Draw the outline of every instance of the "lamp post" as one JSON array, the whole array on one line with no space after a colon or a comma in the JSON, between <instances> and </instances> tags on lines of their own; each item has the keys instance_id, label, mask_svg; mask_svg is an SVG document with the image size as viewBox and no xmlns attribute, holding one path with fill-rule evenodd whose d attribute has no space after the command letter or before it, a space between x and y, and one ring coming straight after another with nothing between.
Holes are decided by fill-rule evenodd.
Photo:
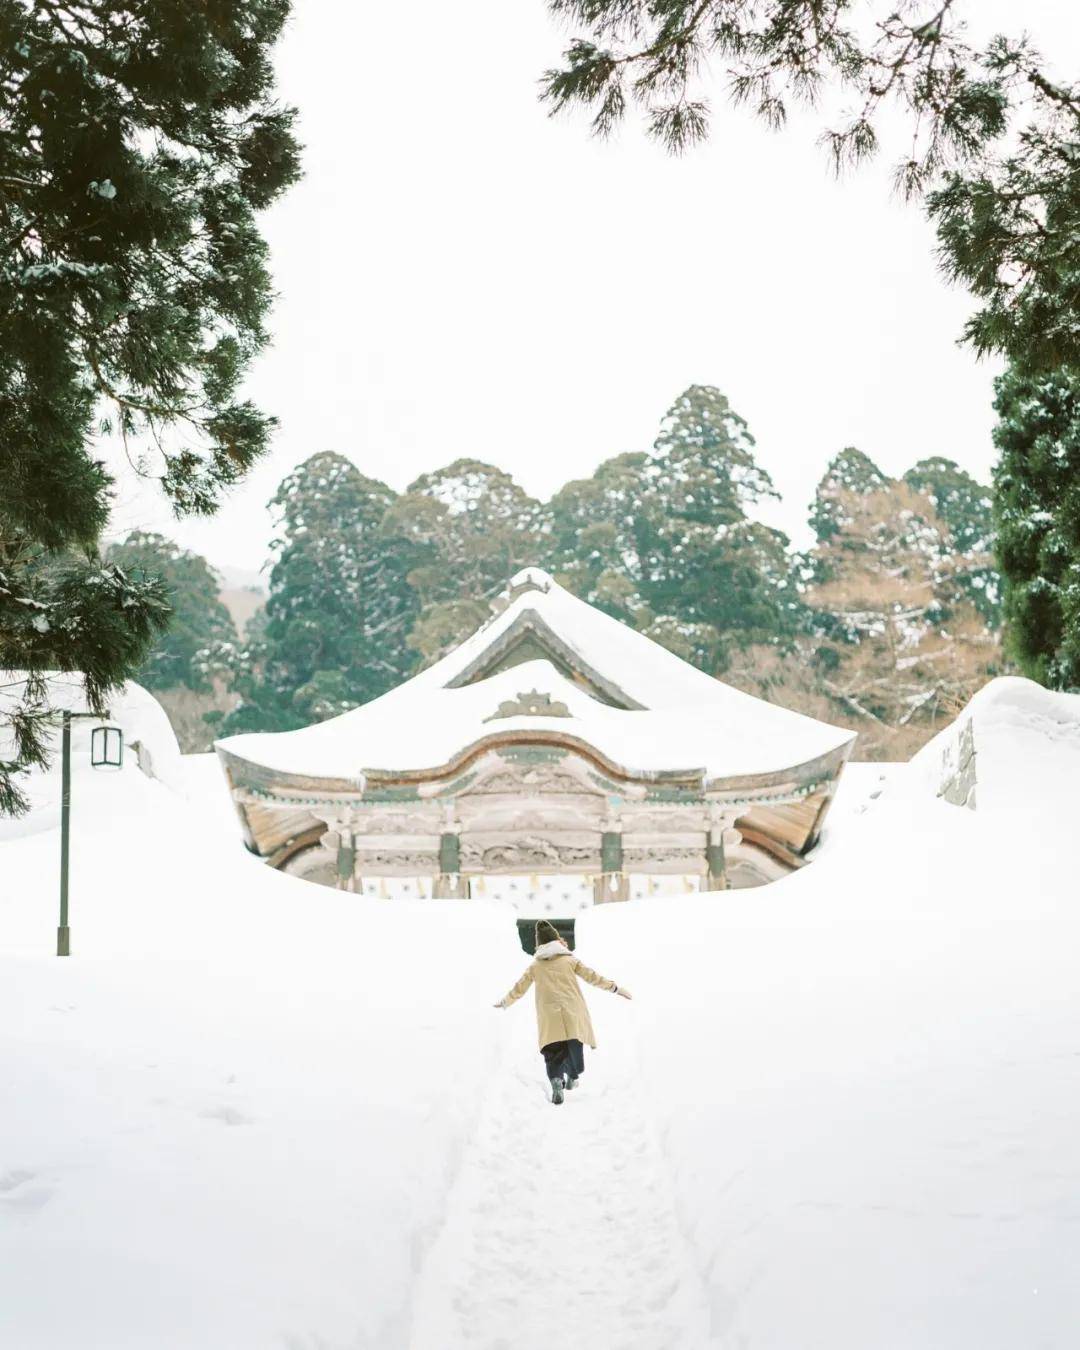
<instances>
[{"instance_id":1,"label":"lamp post","mask_svg":"<svg viewBox=\"0 0 1080 1350\"><path fill-rule=\"evenodd\" d=\"M69 891L70 813L71 797L71 723L73 718L100 720L95 713L64 710L62 716L61 819L60 902L59 926L57 932L57 956L70 956ZM91 738L91 763L94 768L121 768L123 760L123 733L119 727L99 726L93 730Z\"/></svg>"}]
</instances>

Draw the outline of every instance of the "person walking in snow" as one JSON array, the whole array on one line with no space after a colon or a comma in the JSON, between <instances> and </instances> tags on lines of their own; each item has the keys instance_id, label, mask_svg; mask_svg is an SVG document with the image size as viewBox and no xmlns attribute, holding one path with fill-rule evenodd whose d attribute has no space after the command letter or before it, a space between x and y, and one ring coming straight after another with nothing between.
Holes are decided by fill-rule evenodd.
<instances>
[{"instance_id":1,"label":"person walking in snow","mask_svg":"<svg viewBox=\"0 0 1080 1350\"><path fill-rule=\"evenodd\" d=\"M503 1010L522 997L530 985L534 985L540 1049L545 1061L554 1105L562 1104L565 1090L575 1088L584 1070L584 1043L595 1049L596 1041L588 1009L578 983L579 979L628 999L630 992L587 967L572 954L554 926L545 919L536 924L535 959L507 995L494 1006Z\"/></svg>"}]
</instances>

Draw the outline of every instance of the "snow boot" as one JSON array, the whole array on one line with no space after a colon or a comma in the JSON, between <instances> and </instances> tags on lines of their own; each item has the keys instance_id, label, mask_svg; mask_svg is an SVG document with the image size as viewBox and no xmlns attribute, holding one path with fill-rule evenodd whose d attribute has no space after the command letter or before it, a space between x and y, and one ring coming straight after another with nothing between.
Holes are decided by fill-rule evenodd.
<instances>
[{"instance_id":1,"label":"snow boot","mask_svg":"<svg viewBox=\"0 0 1080 1350\"><path fill-rule=\"evenodd\" d=\"M561 1078L557 1079L553 1078L549 1080L551 1086L552 1094L551 1100L554 1105L562 1104L564 1100L564 1084Z\"/></svg>"},{"instance_id":2,"label":"snow boot","mask_svg":"<svg viewBox=\"0 0 1080 1350\"><path fill-rule=\"evenodd\" d=\"M567 1091L572 1090L578 1086L579 1079L576 1077L567 1075L565 1086Z\"/></svg>"}]
</instances>

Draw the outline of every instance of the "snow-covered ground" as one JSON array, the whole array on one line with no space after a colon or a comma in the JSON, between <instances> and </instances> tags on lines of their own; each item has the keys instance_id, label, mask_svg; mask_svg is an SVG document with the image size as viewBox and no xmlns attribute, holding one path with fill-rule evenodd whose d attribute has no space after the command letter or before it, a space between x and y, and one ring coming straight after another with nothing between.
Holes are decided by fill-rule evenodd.
<instances>
[{"instance_id":1,"label":"snow-covered ground","mask_svg":"<svg viewBox=\"0 0 1080 1350\"><path fill-rule=\"evenodd\" d=\"M557 1111L546 1102L528 999L504 1013L491 1008L524 966L511 909L490 900L426 902L340 894L268 871L245 855L213 760L187 759L173 787L130 773L75 776L71 959L55 959L57 834L54 825L0 843L0 1342L25 1350L529 1350L542 1346L671 1350L1073 1350L1080 1322L1080 902L1071 853L1080 770L1080 701L1001 681L971 709L980 788L975 812L937 799L948 735L908 766L850 765L817 860L797 875L756 891L650 897L579 917L577 946L588 963L634 990L633 1004L589 990L600 1043L580 1089Z\"/></svg>"}]
</instances>

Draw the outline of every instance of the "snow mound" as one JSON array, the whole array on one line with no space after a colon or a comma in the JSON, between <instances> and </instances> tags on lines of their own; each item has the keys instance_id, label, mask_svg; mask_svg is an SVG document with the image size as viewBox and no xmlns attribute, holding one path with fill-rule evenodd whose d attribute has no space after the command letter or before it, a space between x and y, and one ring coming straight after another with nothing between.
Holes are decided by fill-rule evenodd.
<instances>
[{"instance_id":1,"label":"snow mound","mask_svg":"<svg viewBox=\"0 0 1080 1350\"><path fill-rule=\"evenodd\" d=\"M135 771L94 776L72 814L70 960L53 957L58 893L58 830L40 829L0 844L0 1055L0 1344L13 1350L285 1350L402 1350L416 1269L438 1231L446 1196L475 1120L477 1072L502 1076L500 1034L512 1031L490 1005L518 975L524 959L510 913L479 901L381 901L308 885L254 861L236 839L231 802L212 755L182 761L183 794ZM57 1266L64 1266L70 1298L51 1295Z\"/></svg>"},{"instance_id":2,"label":"snow mound","mask_svg":"<svg viewBox=\"0 0 1080 1350\"><path fill-rule=\"evenodd\" d=\"M99 775L90 764L91 735L94 727L106 724L122 728L125 748L122 775L143 774L177 791L183 791L186 783L178 742L164 709L147 689L133 681L128 681L109 699L109 717L101 720L79 719L72 722L72 810L76 810L85 790L93 790ZM61 731L58 723L51 737L52 760L47 771L32 770L19 782L32 803L29 814L18 819L0 818L0 840L18 837L54 827L59 821L61 785ZM50 704L57 711L83 712L87 708L82 676L77 673L55 673L48 678ZM15 706L21 698L24 684L17 673L10 682L5 681L0 712ZM5 750L0 738L0 756Z\"/></svg>"},{"instance_id":3,"label":"snow mound","mask_svg":"<svg viewBox=\"0 0 1080 1350\"><path fill-rule=\"evenodd\" d=\"M913 780L956 806L1026 813L1045 802L1064 803L1071 799L1080 784L1080 695L1053 692L1023 677L1000 677L988 683L970 701L955 721L930 741L911 761Z\"/></svg>"}]
</instances>

